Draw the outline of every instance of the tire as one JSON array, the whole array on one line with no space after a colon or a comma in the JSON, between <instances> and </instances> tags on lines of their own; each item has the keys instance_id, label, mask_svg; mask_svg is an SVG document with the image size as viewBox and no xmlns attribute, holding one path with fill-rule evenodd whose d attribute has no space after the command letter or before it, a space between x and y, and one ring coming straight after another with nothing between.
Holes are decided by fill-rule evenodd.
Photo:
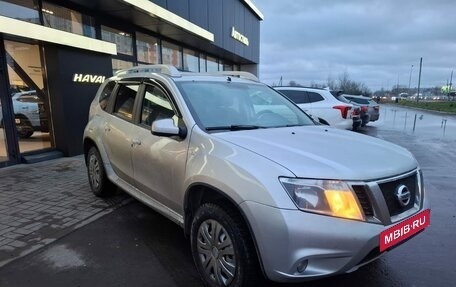
<instances>
[{"instance_id":1,"label":"tire","mask_svg":"<svg viewBox=\"0 0 456 287\"><path fill-rule=\"evenodd\" d=\"M263 279L259 271L257 258L255 249L249 233L242 218L236 211L229 209L223 209L219 206L211 203L205 203L197 211L193 219L191 229L191 246L193 258L198 271L206 286L228 286L232 287L249 286L257 286Z\"/></svg>"},{"instance_id":2,"label":"tire","mask_svg":"<svg viewBox=\"0 0 456 287\"><path fill-rule=\"evenodd\" d=\"M104 166L99 152L96 147L91 147L87 155L87 168L89 183L92 191L95 196L100 197L105 197L109 196L113 194L115 190L115 186L110 182L106 174Z\"/></svg>"},{"instance_id":3,"label":"tire","mask_svg":"<svg viewBox=\"0 0 456 287\"><path fill-rule=\"evenodd\" d=\"M20 121L16 126L17 133L19 138L24 139L29 138L33 135L34 131L34 129L30 121L24 116L20 115L21 116L16 116L15 119Z\"/></svg>"}]
</instances>

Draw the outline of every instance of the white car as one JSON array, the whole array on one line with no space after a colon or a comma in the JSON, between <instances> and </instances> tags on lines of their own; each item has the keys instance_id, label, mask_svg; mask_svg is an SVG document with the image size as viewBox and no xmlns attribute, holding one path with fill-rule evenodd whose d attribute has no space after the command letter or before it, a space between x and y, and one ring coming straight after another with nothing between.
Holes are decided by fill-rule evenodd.
<instances>
[{"instance_id":1,"label":"white car","mask_svg":"<svg viewBox=\"0 0 456 287\"><path fill-rule=\"evenodd\" d=\"M295 103L308 114L317 119L321 123L336 127L342 129L351 129L356 130L361 124L359 114L352 104L343 102L334 97L329 90L316 88L298 87L273 87L285 95Z\"/></svg>"},{"instance_id":2,"label":"white car","mask_svg":"<svg viewBox=\"0 0 456 287\"><path fill-rule=\"evenodd\" d=\"M15 93L12 97L13 106L15 117L15 122L17 131L20 138L28 138L32 136L35 130L36 131L48 132L47 122L47 118L44 114L44 106L42 101L34 89L29 91ZM0 127L3 127L3 117L2 110L0 105Z\"/></svg>"}]
</instances>

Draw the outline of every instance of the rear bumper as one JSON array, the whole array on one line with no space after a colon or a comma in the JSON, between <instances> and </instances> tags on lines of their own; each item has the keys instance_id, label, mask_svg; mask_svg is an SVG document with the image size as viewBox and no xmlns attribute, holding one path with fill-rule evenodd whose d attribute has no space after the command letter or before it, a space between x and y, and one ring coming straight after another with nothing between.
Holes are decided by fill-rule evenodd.
<instances>
[{"instance_id":1,"label":"rear bumper","mask_svg":"<svg viewBox=\"0 0 456 287\"><path fill-rule=\"evenodd\" d=\"M375 114L371 114L370 117L370 121L377 121L379 118L379 113Z\"/></svg>"},{"instance_id":2,"label":"rear bumper","mask_svg":"<svg viewBox=\"0 0 456 287\"><path fill-rule=\"evenodd\" d=\"M334 124L333 126L340 129L347 129L349 130L353 128L353 121L350 119L345 119L341 121Z\"/></svg>"}]
</instances>

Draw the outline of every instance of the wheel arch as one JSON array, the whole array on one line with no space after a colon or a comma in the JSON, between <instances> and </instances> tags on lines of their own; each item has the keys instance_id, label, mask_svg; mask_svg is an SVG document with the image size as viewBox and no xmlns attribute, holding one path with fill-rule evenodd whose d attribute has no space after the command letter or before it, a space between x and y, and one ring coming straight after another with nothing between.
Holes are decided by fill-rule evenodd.
<instances>
[{"instance_id":1,"label":"wheel arch","mask_svg":"<svg viewBox=\"0 0 456 287\"><path fill-rule=\"evenodd\" d=\"M92 139L87 137L83 141L83 147L84 159L87 164L87 155L91 147L94 147L98 149L98 148L96 144Z\"/></svg>"},{"instance_id":2,"label":"wheel arch","mask_svg":"<svg viewBox=\"0 0 456 287\"><path fill-rule=\"evenodd\" d=\"M266 274L264 271L263 265L256 239L246 215L235 201L225 193L219 189L205 183L192 183L187 190L185 194L184 205L184 233L187 238L190 237L191 224L194 216L198 208L205 203L213 203L225 208L229 208L240 214L240 215L247 230L255 250L256 256L262 273L266 278Z\"/></svg>"}]
</instances>

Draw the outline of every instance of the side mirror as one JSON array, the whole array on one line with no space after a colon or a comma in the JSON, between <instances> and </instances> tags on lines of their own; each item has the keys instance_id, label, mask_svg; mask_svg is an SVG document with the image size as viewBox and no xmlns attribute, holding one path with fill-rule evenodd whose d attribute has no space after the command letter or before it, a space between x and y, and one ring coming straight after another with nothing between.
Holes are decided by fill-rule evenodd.
<instances>
[{"instance_id":1,"label":"side mirror","mask_svg":"<svg viewBox=\"0 0 456 287\"><path fill-rule=\"evenodd\" d=\"M165 118L167 119L162 119L154 121L152 124L151 131L153 135L160 136L170 137L174 136L178 136L182 138L184 138L186 135L185 129L180 128L175 126L173 120L169 118Z\"/></svg>"}]
</instances>

